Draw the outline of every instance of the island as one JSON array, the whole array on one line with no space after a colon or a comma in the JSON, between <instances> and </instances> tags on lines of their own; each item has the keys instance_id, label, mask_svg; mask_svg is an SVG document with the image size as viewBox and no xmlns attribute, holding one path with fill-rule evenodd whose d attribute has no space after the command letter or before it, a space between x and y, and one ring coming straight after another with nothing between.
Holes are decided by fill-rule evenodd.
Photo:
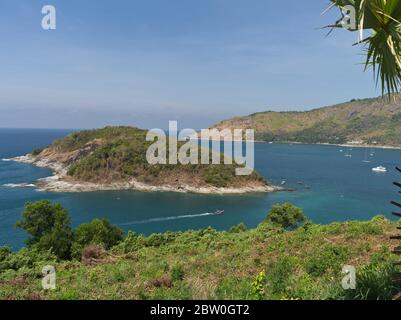
<instances>
[{"instance_id":1,"label":"island","mask_svg":"<svg viewBox=\"0 0 401 320\"><path fill-rule=\"evenodd\" d=\"M40 179L34 185L42 191L63 192L79 192L113 190L164 191L200 193L209 194L237 194L259 192L272 192L280 189L273 186L256 172L246 176L239 176L235 174L236 165L206 165L180 164L172 165L148 164L146 157L146 152L151 143L146 140L147 130L124 126L120 126L75 132L61 139L55 141L45 149L38 149L24 156L14 158L15 161L32 164L39 167L51 168L54 172L53 176Z\"/></svg>"}]
</instances>

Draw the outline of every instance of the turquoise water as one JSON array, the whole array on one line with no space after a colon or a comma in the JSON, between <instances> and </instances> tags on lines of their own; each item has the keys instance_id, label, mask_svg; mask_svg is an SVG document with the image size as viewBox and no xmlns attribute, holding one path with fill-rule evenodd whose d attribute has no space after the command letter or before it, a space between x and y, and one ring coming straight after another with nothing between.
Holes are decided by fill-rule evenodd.
<instances>
[{"instance_id":1,"label":"turquoise water","mask_svg":"<svg viewBox=\"0 0 401 320\"><path fill-rule=\"evenodd\" d=\"M253 227L262 221L273 204L289 201L303 208L308 217L317 223L325 223L355 219L366 220L381 213L391 218L392 207L389 202L398 198L397 189L392 186L392 182L401 178L394 168L397 164L401 164L401 151L377 149L373 150L375 156L370 156L370 149L367 156L371 163L362 162L366 156L366 149L355 148L351 151L352 157L344 157L346 149L332 146L273 144L255 144L256 169L269 180L278 185L285 179L287 187L296 189L296 191L264 194L225 196L164 193L145 193L129 191L119 192L103 192L66 194L39 192L32 188L10 188L2 185L12 183L33 182L37 179L52 174L49 170L12 162L0 161L0 245L8 245L16 249L21 247L26 236L22 231L14 228L15 222L20 219L24 203L41 199L48 199L59 202L69 209L73 226L99 217L106 218L125 229L147 234L155 232L172 231L203 228L211 226L222 231L243 221L248 227ZM46 146L56 138L64 136L69 131L63 130L40 130L0 129L0 159L24 154L35 148ZM388 168L388 174L375 174L370 170L379 164ZM218 216L207 214L223 208L226 214Z\"/></svg>"}]
</instances>

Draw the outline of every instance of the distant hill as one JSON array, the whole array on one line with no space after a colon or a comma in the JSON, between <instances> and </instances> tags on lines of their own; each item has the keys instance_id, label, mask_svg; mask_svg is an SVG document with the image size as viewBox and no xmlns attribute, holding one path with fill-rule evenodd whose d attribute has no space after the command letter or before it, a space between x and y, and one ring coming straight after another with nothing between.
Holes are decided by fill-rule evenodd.
<instances>
[{"instance_id":1,"label":"distant hill","mask_svg":"<svg viewBox=\"0 0 401 320\"><path fill-rule=\"evenodd\" d=\"M284 142L320 143L343 144L357 141L364 144L371 144L401 146L401 95L393 98L384 97L360 100L360 99L336 105L303 112L274 112L270 111L252 114L248 116L234 118L220 122L212 127L221 129L226 128L246 128L255 130L255 136L256 140Z\"/></svg>"}]
</instances>

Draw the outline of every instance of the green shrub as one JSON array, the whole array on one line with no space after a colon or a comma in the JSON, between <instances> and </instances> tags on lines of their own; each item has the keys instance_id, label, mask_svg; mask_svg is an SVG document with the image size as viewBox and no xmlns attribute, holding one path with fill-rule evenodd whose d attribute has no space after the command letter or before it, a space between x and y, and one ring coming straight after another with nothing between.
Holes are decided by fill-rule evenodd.
<instances>
[{"instance_id":1,"label":"green shrub","mask_svg":"<svg viewBox=\"0 0 401 320\"><path fill-rule=\"evenodd\" d=\"M4 261L12 252L10 247L8 247L2 246L4 247L0 247L0 263Z\"/></svg>"},{"instance_id":2,"label":"green shrub","mask_svg":"<svg viewBox=\"0 0 401 320\"><path fill-rule=\"evenodd\" d=\"M43 267L50 264L51 265L56 263L57 257L49 251L38 250L37 246L32 248L24 248L19 251L15 253L10 253L5 256L3 260L0 261L0 274L8 270L12 270L17 272L21 271L27 273L40 274Z\"/></svg>"},{"instance_id":3,"label":"green shrub","mask_svg":"<svg viewBox=\"0 0 401 320\"><path fill-rule=\"evenodd\" d=\"M71 247L73 234L70 225L68 211L59 204L52 204L47 200L44 200L26 204L25 209L22 215L24 220L16 222L16 226L26 231L30 236L26 242L29 247L35 246L40 250L50 250L60 259L69 259L71 254Z\"/></svg>"},{"instance_id":4,"label":"green shrub","mask_svg":"<svg viewBox=\"0 0 401 320\"><path fill-rule=\"evenodd\" d=\"M302 210L289 203L282 204L278 204L273 206L266 219L265 222L268 222L286 229L293 229L297 227L302 223L306 221L306 218Z\"/></svg>"},{"instance_id":5,"label":"green shrub","mask_svg":"<svg viewBox=\"0 0 401 320\"><path fill-rule=\"evenodd\" d=\"M182 281L184 278L185 274L183 268L181 266L177 265L178 266L174 266L171 271L171 277L173 281Z\"/></svg>"},{"instance_id":6,"label":"green shrub","mask_svg":"<svg viewBox=\"0 0 401 320\"><path fill-rule=\"evenodd\" d=\"M230 179L230 176L223 172L220 172L216 170L211 170L209 171L208 171L205 178L205 182L212 185L216 187L222 188L227 186Z\"/></svg>"},{"instance_id":7,"label":"green shrub","mask_svg":"<svg viewBox=\"0 0 401 320\"><path fill-rule=\"evenodd\" d=\"M128 233L126 237L118 244L112 249L118 252L126 253L135 251L144 246L144 236L137 235L136 233L132 231L128 231Z\"/></svg>"},{"instance_id":8,"label":"green shrub","mask_svg":"<svg viewBox=\"0 0 401 320\"><path fill-rule=\"evenodd\" d=\"M74 256L79 257L81 251L85 246L90 245L99 245L103 246L107 250L116 245L123 240L123 231L119 228L111 224L108 220L102 219L96 219L89 223L82 224L77 228L74 235L74 239L73 248Z\"/></svg>"},{"instance_id":9,"label":"green shrub","mask_svg":"<svg viewBox=\"0 0 401 320\"><path fill-rule=\"evenodd\" d=\"M378 235L383 233L383 229L382 225L384 220L382 220L379 216L374 218L374 219L370 221L358 222L353 221L347 223L346 234L347 234L347 238L352 239L357 238L363 235Z\"/></svg>"},{"instance_id":10,"label":"green shrub","mask_svg":"<svg viewBox=\"0 0 401 320\"><path fill-rule=\"evenodd\" d=\"M168 244L174 241L175 241L176 237L177 237L177 233L170 232L166 232L164 233L152 234L144 239L144 242L145 246L150 247L160 247L160 246Z\"/></svg>"},{"instance_id":11,"label":"green shrub","mask_svg":"<svg viewBox=\"0 0 401 320\"><path fill-rule=\"evenodd\" d=\"M288 288L290 281L290 277L292 274L297 263L297 259L293 257L282 257L274 264L268 276L268 281L270 285L272 293L275 295L285 294Z\"/></svg>"},{"instance_id":12,"label":"green shrub","mask_svg":"<svg viewBox=\"0 0 401 320\"><path fill-rule=\"evenodd\" d=\"M315 277L319 277L323 275L326 271L330 269L337 273L341 272L342 265L347 259L349 253L349 249L347 247L335 245L328 245L320 249L316 248L314 253L307 258L304 264L305 269L307 273Z\"/></svg>"},{"instance_id":13,"label":"green shrub","mask_svg":"<svg viewBox=\"0 0 401 320\"><path fill-rule=\"evenodd\" d=\"M237 225L230 228L229 233L240 233L246 231L247 229L246 225L243 223L241 223Z\"/></svg>"}]
</instances>

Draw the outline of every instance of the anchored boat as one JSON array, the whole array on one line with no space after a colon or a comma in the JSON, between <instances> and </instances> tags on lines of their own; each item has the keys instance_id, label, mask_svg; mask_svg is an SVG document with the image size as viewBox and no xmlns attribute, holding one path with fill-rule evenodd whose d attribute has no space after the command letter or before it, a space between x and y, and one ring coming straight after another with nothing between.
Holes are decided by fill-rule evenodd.
<instances>
[{"instance_id":1,"label":"anchored boat","mask_svg":"<svg viewBox=\"0 0 401 320\"><path fill-rule=\"evenodd\" d=\"M376 167L371 170L378 173L386 173L387 171L387 169L385 167L381 166L377 167Z\"/></svg>"}]
</instances>

